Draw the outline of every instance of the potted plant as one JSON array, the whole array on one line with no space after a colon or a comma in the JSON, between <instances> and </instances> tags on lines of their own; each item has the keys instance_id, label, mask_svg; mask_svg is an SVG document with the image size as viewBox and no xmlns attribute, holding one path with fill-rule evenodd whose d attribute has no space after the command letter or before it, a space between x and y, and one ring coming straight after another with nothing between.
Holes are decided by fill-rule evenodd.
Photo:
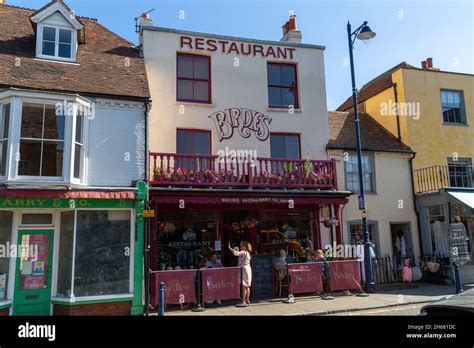
<instances>
[{"instance_id":1,"label":"potted plant","mask_svg":"<svg viewBox=\"0 0 474 348\"><path fill-rule=\"evenodd\" d=\"M339 224L339 220L336 219L336 218L330 217L332 218L325 218L323 221L324 226L329 228L330 227L334 225L337 226Z\"/></svg>"}]
</instances>

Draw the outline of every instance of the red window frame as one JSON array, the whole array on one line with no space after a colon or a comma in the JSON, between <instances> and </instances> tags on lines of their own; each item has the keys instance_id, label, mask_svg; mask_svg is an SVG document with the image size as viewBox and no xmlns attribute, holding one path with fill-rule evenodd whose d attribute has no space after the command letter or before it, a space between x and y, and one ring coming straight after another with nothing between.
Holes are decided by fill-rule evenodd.
<instances>
[{"instance_id":1,"label":"red window frame","mask_svg":"<svg viewBox=\"0 0 474 348\"><path fill-rule=\"evenodd\" d=\"M211 93L211 57L206 55L199 55L195 54L185 53L178 52L176 56L176 100L178 101L198 103L211 104L212 100ZM179 77L179 57L189 57L203 59L207 59L208 65L208 73L209 71L208 79L192 78L187 78ZM193 81L193 98L189 99L179 98L178 89L179 80ZM194 99L194 81L208 82L208 100L198 100ZM194 59L193 61L193 75L194 73Z\"/></svg>"},{"instance_id":2,"label":"red window frame","mask_svg":"<svg viewBox=\"0 0 474 348\"><path fill-rule=\"evenodd\" d=\"M289 88L291 87L295 89L295 103L294 107L295 109L299 109L299 96L298 83L297 64L291 63L269 62L267 62L267 85L268 95L269 97L269 91L270 87L278 88L282 89L283 88ZM272 85L269 83L268 68L269 65L280 66L290 66L293 68L295 81L295 86L279 85ZM270 104L270 98L268 97L269 99L269 107L272 108L286 108L290 106L288 105L276 105Z\"/></svg>"},{"instance_id":3,"label":"red window frame","mask_svg":"<svg viewBox=\"0 0 474 348\"><path fill-rule=\"evenodd\" d=\"M298 149L299 155L297 159L301 159L301 141L300 134L296 133L289 133L277 132L273 133L274 132L270 133L270 148L272 143L271 137L272 139L272 136L293 136L297 137L298 141ZM285 140L285 154L287 153L287 149L286 142ZM289 157L285 157L283 158L287 158Z\"/></svg>"},{"instance_id":4,"label":"red window frame","mask_svg":"<svg viewBox=\"0 0 474 348\"><path fill-rule=\"evenodd\" d=\"M176 138L176 153L179 154L197 154L195 150L195 143L194 138L192 143L193 145L193 151L190 153L180 153L178 148L179 136L180 132L185 132L193 134L193 139L195 133L205 133L208 135L209 141L209 155L212 155L212 140L211 131L205 130L191 129L183 128L179 128L177 129ZM206 154L199 154L202 155L208 155Z\"/></svg>"}]
</instances>

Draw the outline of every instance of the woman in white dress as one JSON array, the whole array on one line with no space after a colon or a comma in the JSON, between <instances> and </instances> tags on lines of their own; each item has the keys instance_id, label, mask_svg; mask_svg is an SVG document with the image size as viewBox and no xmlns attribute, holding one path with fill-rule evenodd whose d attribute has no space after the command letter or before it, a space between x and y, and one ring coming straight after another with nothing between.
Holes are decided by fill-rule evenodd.
<instances>
[{"instance_id":1,"label":"woman in white dress","mask_svg":"<svg viewBox=\"0 0 474 348\"><path fill-rule=\"evenodd\" d=\"M250 303L250 288L252 280L252 273L250 261L251 261L251 257L250 252L252 251L252 247L250 243L245 241L240 241L240 251L237 251L231 248L230 241L228 247L231 252L236 256L238 256L238 266L242 267L242 274L243 296L243 303L236 305L239 307L247 307Z\"/></svg>"}]
</instances>

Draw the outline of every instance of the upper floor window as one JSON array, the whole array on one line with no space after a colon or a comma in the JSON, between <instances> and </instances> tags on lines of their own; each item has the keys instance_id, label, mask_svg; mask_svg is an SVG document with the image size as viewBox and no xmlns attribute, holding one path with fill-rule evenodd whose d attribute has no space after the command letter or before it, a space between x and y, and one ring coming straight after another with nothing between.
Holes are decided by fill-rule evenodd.
<instances>
[{"instance_id":1,"label":"upper floor window","mask_svg":"<svg viewBox=\"0 0 474 348\"><path fill-rule=\"evenodd\" d=\"M294 108L299 108L298 95L298 90L296 68L296 64L271 63L267 63L267 69L268 87L269 105L270 107L281 108L293 107Z\"/></svg>"},{"instance_id":2,"label":"upper floor window","mask_svg":"<svg viewBox=\"0 0 474 348\"><path fill-rule=\"evenodd\" d=\"M5 176L6 174L7 161L8 139L9 134L10 114L10 104L4 104L0 110L0 176Z\"/></svg>"},{"instance_id":3,"label":"upper floor window","mask_svg":"<svg viewBox=\"0 0 474 348\"><path fill-rule=\"evenodd\" d=\"M298 134L282 134L274 133L270 135L271 158L283 158L300 159L300 139Z\"/></svg>"},{"instance_id":4,"label":"upper floor window","mask_svg":"<svg viewBox=\"0 0 474 348\"><path fill-rule=\"evenodd\" d=\"M73 53L74 45L73 47L74 39L73 30L65 28L48 26L41 26L40 37L41 47L40 56L68 60L72 60L74 56L74 51Z\"/></svg>"},{"instance_id":5,"label":"upper floor window","mask_svg":"<svg viewBox=\"0 0 474 348\"><path fill-rule=\"evenodd\" d=\"M448 158L448 166L450 187L473 187L474 181L472 162L471 158L458 158L455 160L452 158Z\"/></svg>"},{"instance_id":6,"label":"upper floor window","mask_svg":"<svg viewBox=\"0 0 474 348\"><path fill-rule=\"evenodd\" d=\"M211 155L211 132L203 130L194 130L178 129L177 134L177 153L180 154L205 155ZM200 157L184 156L182 157L178 157L178 167L193 170L207 168L209 164L209 157Z\"/></svg>"},{"instance_id":7,"label":"upper floor window","mask_svg":"<svg viewBox=\"0 0 474 348\"><path fill-rule=\"evenodd\" d=\"M177 100L180 101L196 102L201 103L211 103L211 82L210 61L210 57L178 53L177 58Z\"/></svg>"},{"instance_id":8,"label":"upper floor window","mask_svg":"<svg viewBox=\"0 0 474 348\"><path fill-rule=\"evenodd\" d=\"M22 113L20 147L20 159L18 167L18 175L25 176L34 176L61 177L63 173L64 133L65 129L65 116L56 116L56 110L55 105L47 104L42 104L24 103Z\"/></svg>"},{"instance_id":9,"label":"upper floor window","mask_svg":"<svg viewBox=\"0 0 474 348\"><path fill-rule=\"evenodd\" d=\"M347 159L348 160L344 161L345 177L345 182L346 190L353 192L359 192L359 183L358 162L357 155L353 153L348 155ZM375 192L375 180L374 163L373 156L369 154L362 154L362 163L364 186L364 191L372 193Z\"/></svg>"},{"instance_id":10,"label":"upper floor window","mask_svg":"<svg viewBox=\"0 0 474 348\"><path fill-rule=\"evenodd\" d=\"M444 123L466 125L466 115L465 111L463 91L447 90L441 90L441 102L442 106L443 118Z\"/></svg>"}]
</instances>

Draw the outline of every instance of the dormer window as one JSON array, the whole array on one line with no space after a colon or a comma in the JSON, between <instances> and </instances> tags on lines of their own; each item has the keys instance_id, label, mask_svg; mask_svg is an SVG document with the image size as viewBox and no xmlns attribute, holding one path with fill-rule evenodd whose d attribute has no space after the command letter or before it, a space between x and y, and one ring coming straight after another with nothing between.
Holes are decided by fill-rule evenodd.
<instances>
[{"instance_id":1,"label":"dormer window","mask_svg":"<svg viewBox=\"0 0 474 348\"><path fill-rule=\"evenodd\" d=\"M68 29L58 28L46 26L43 27L42 48L42 55L60 58L65 58L69 59L72 58L72 40L73 34L72 30Z\"/></svg>"},{"instance_id":2,"label":"dormer window","mask_svg":"<svg viewBox=\"0 0 474 348\"><path fill-rule=\"evenodd\" d=\"M36 25L36 58L69 62L75 62L79 41L84 44L85 40L84 31L84 26L69 8L59 1L52 1L49 6L45 8L40 12L36 13L30 17L31 21Z\"/></svg>"}]
</instances>

